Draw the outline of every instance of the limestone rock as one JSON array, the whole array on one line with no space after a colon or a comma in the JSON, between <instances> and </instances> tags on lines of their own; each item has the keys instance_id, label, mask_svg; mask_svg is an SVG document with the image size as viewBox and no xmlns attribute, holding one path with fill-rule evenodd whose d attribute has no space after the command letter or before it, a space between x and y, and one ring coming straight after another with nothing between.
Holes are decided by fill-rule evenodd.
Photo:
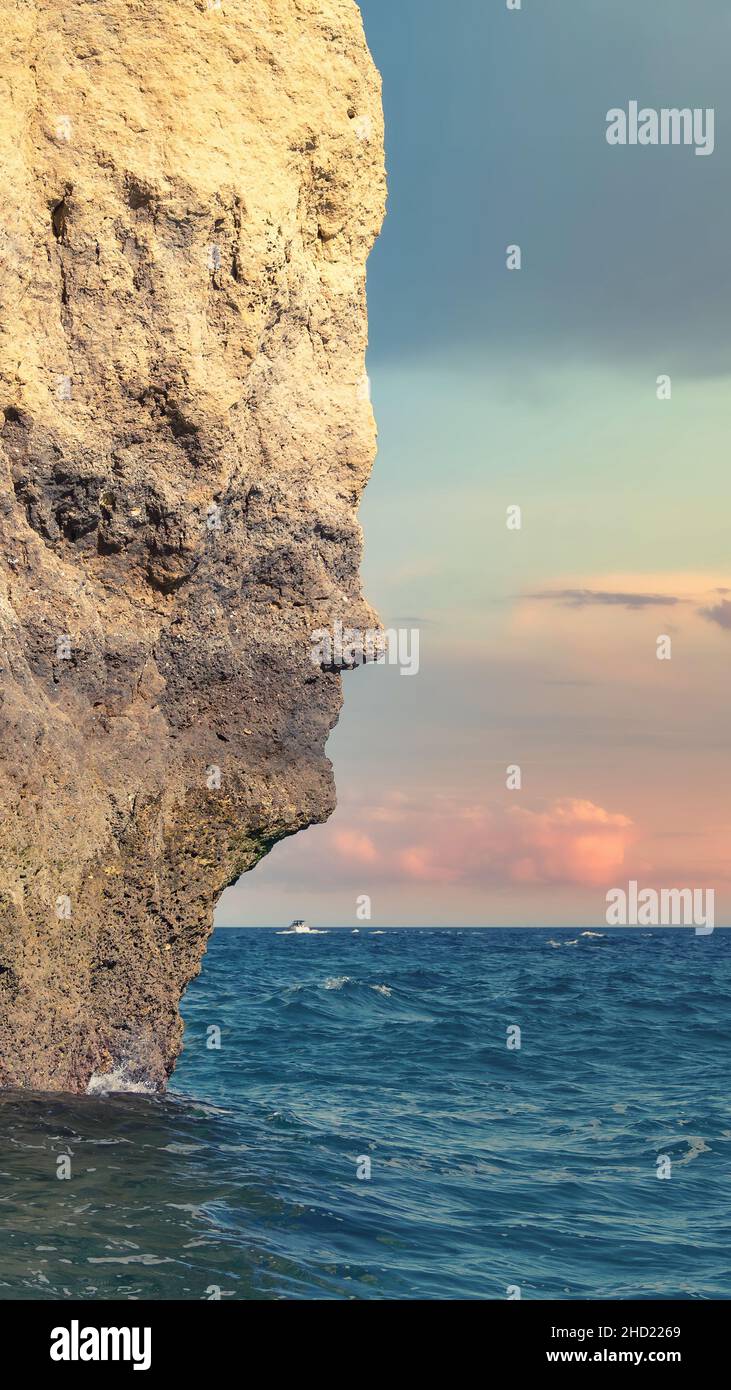
<instances>
[{"instance_id":1,"label":"limestone rock","mask_svg":"<svg viewBox=\"0 0 731 1390\"><path fill-rule=\"evenodd\" d=\"M366 341L365 264L383 216L385 188L380 84L351 0L0 0L0 179L0 711L0 1085L74 1091L103 1086L112 1077L163 1088L181 1047L180 996L199 968L218 896L283 837L327 817L334 805L332 770L323 750L341 702L341 676L312 665L310 633L339 619L359 627L373 622L358 583L361 536L355 513L372 465L376 432L364 382Z\"/></svg>"}]
</instances>

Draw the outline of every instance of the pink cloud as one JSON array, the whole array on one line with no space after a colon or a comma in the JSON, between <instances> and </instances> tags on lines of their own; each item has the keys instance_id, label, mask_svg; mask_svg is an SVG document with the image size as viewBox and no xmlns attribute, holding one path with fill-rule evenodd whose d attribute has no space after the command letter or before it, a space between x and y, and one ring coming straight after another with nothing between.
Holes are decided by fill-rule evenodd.
<instances>
[{"instance_id":1,"label":"pink cloud","mask_svg":"<svg viewBox=\"0 0 731 1390\"><path fill-rule=\"evenodd\" d=\"M395 863L407 878L427 882L447 882L452 881L459 876L458 868L436 862L429 846L414 846L399 852L395 858Z\"/></svg>"},{"instance_id":2,"label":"pink cloud","mask_svg":"<svg viewBox=\"0 0 731 1390\"><path fill-rule=\"evenodd\" d=\"M562 798L539 810L513 805L498 808L459 802L456 797L441 796L419 801L400 797L396 805L390 798L385 804L341 807L334 822L318 832L318 838L300 847L298 858L305 880L313 875L344 883L366 870L380 882L479 885L540 884L604 885L615 881L622 869L628 849L636 837L631 818L577 798Z\"/></svg>"},{"instance_id":3,"label":"pink cloud","mask_svg":"<svg viewBox=\"0 0 731 1390\"><path fill-rule=\"evenodd\" d=\"M334 831L333 842L342 859L354 865L372 864L377 862L379 858L378 850L370 837L354 829L343 829Z\"/></svg>"},{"instance_id":4,"label":"pink cloud","mask_svg":"<svg viewBox=\"0 0 731 1390\"><path fill-rule=\"evenodd\" d=\"M632 821L624 815L610 812L588 801L565 798L553 803L547 811L539 813L516 806L509 815L508 839L514 838L508 849L511 880L518 882L569 883L585 885L602 885L620 872L632 837Z\"/></svg>"}]
</instances>

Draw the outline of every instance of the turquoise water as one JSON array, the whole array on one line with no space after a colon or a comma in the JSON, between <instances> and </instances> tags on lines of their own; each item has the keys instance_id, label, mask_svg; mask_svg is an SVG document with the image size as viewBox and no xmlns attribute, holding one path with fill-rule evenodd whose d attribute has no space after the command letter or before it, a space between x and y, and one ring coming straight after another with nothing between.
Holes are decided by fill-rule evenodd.
<instances>
[{"instance_id":1,"label":"turquoise water","mask_svg":"<svg viewBox=\"0 0 731 1390\"><path fill-rule=\"evenodd\" d=\"M0 1093L0 1298L505 1298L508 1286L519 1286L523 1298L730 1298L731 1290L730 1160L731 934L696 937L691 931L634 929L584 937L576 930L374 931L366 927L302 938L261 931L218 931L184 1005L187 1043L168 1098L133 1095L68 1099ZM56 1178L58 1157L69 1157L71 1178ZM521 1028L521 1049L507 1048L508 1029ZM658 1157L670 1159L670 1179L658 1180Z\"/></svg>"}]
</instances>

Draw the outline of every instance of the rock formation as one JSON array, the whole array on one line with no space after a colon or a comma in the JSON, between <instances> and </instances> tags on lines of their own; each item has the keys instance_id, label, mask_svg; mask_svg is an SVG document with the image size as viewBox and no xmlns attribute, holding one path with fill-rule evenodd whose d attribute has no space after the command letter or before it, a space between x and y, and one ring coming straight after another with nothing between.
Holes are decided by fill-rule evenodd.
<instances>
[{"instance_id":1,"label":"rock formation","mask_svg":"<svg viewBox=\"0 0 731 1390\"><path fill-rule=\"evenodd\" d=\"M380 86L352 0L0 0L2 211L0 215L0 894L0 1086L79 1092L123 1080L163 1088L181 1046L180 996L199 968L218 896L283 837L327 817L334 805L333 777L324 749L341 702L340 673L312 666L310 634L339 618L357 627L373 624L358 584L361 536L355 513L373 461L375 434L365 375L365 264L382 219L385 193Z\"/></svg>"}]
</instances>

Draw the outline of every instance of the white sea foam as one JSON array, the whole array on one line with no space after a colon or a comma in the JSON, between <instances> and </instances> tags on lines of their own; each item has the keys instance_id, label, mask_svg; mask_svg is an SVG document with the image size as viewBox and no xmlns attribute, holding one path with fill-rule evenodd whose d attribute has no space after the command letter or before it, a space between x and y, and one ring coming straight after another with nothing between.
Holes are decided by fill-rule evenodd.
<instances>
[{"instance_id":1,"label":"white sea foam","mask_svg":"<svg viewBox=\"0 0 731 1390\"><path fill-rule=\"evenodd\" d=\"M86 1094L91 1095L100 1095L116 1093L156 1094L155 1087L148 1082L135 1080L130 1076L123 1063L110 1072L93 1074L88 1084Z\"/></svg>"},{"instance_id":2,"label":"white sea foam","mask_svg":"<svg viewBox=\"0 0 731 1390\"><path fill-rule=\"evenodd\" d=\"M689 1146L687 1153L676 1162L680 1165L687 1164L704 1152L710 1152L710 1147L702 1137L698 1137L688 1136L686 1141Z\"/></svg>"},{"instance_id":3,"label":"white sea foam","mask_svg":"<svg viewBox=\"0 0 731 1390\"><path fill-rule=\"evenodd\" d=\"M146 1253L145 1254L123 1255L119 1254L105 1257L87 1257L87 1263L95 1265L110 1264L151 1266L174 1263L173 1257L162 1257Z\"/></svg>"},{"instance_id":4,"label":"white sea foam","mask_svg":"<svg viewBox=\"0 0 731 1390\"><path fill-rule=\"evenodd\" d=\"M297 936L327 934L327 932L321 929L312 928L304 926L299 926L276 931L276 935L299 935Z\"/></svg>"}]
</instances>

